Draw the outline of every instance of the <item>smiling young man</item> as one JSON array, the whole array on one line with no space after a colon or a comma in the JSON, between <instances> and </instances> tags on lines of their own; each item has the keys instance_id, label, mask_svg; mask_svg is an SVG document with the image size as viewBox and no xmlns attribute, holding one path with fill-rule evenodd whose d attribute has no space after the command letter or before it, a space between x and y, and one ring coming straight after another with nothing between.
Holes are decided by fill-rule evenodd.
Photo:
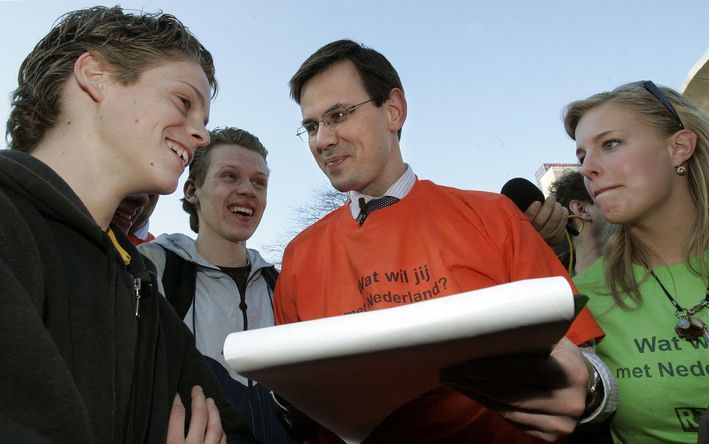
<instances>
[{"instance_id":1,"label":"smiling young man","mask_svg":"<svg viewBox=\"0 0 709 444\"><path fill-rule=\"evenodd\" d=\"M276 413L268 390L252 381L237 374L226 364L222 352L224 341L229 333L274 325L272 294L276 273L274 267L263 259L258 251L246 248L246 243L258 227L266 207L269 172L266 160L267 151L258 138L244 130L228 127L212 130L210 144L196 154L184 187L183 209L190 215L190 228L197 233L196 241L181 233L160 235L155 241L141 245L140 251L156 265L162 292L171 302L195 336L197 348L207 357L231 402L250 423L255 436L265 443L287 443L291 442Z\"/></svg>"},{"instance_id":2,"label":"smiling young man","mask_svg":"<svg viewBox=\"0 0 709 444\"><path fill-rule=\"evenodd\" d=\"M185 407L192 412L188 428L190 442L227 442L222 427L234 438L254 443L253 436L224 398L217 382L195 348L191 335L170 307L156 292L151 270L121 231L109 225L122 199L139 192L170 193L195 152L209 142L207 123L212 93L216 87L212 56L184 26L170 14L129 14L118 8L95 7L67 13L23 61L7 127L11 150L0 152L0 286L3 290L0 300L0 351L5 358L0 369L0 435L8 442L67 442L78 443L185 442Z\"/></svg>"},{"instance_id":3,"label":"smiling young man","mask_svg":"<svg viewBox=\"0 0 709 444\"><path fill-rule=\"evenodd\" d=\"M153 212L158 201L159 195L155 193L135 193L123 199L116 210L112 219L112 224L128 236L128 237L135 246L150 241L156 238L149 232L149 219Z\"/></svg>"},{"instance_id":4,"label":"smiling young man","mask_svg":"<svg viewBox=\"0 0 709 444\"><path fill-rule=\"evenodd\" d=\"M407 115L407 103L398 74L384 56L355 42L343 40L325 45L307 59L290 81L292 98L300 105L304 125L298 133L308 144L316 162L337 190L349 193L350 201L300 233L287 247L274 300L277 322L282 324L356 312L382 309L412 302L412 298L378 298L374 296L389 293L445 296L523 279L567 274L552 252L510 200L497 194L454 189L418 179L401 157L400 134ZM446 384L406 404L392 414L367 438L366 443L466 443L470 442L501 443L554 440L572 431L586 408L594 412L596 405L585 405L588 390L595 387L588 362L570 340L562 339L550 356L493 358L445 375ZM585 311L567 334L574 343L581 344L603 334ZM341 441L322 428L312 440L321 444ZM410 273L410 279L384 279L392 270ZM466 395L494 406L497 411L486 408ZM364 277L370 277L365 288L361 284Z\"/></svg>"}]
</instances>

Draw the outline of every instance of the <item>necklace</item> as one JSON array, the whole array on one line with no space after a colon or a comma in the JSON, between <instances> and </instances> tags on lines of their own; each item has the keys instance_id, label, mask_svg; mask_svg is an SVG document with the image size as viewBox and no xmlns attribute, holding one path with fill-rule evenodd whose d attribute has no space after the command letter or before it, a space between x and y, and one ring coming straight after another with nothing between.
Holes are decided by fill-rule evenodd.
<instances>
[{"instance_id":1,"label":"necklace","mask_svg":"<svg viewBox=\"0 0 709 444\"><path fill-rule=\"evenodd\" d=\"M709 342L709 330L705 324L694 315L705 308L709 307L709 285L707 291L705 298L691 308L687 309L683 308L672 296L652 270L649 270L650 273L660 286L663 291L676 310L674 315L678 320L675 330L677 335L682 338L691 341L696 340L703 335L706 341Z\"/></svg>"}]
</instances>

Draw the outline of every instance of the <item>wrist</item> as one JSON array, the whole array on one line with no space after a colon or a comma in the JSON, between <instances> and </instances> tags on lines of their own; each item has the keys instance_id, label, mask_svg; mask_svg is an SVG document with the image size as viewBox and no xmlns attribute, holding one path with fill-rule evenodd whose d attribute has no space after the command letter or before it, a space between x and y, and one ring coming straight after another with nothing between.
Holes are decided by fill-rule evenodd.
<instances>
[{"instance_id":1,"label":"wrist","mask_svg":"<svg viewBox=\"0 0 709 444\"><path fill-rule=\"evenodd\" d=\"M582 348L581 352L588 368L589 376L587 387L586 405L583 413L579 421L580 424L601 422L614 413L617 407L618 397L618 389L617 382L604 362L590 349Z\"/></svg>"},{"instance_id":2,"label":"wrist","mask_svg":"<svg viewBox=\"0 0 709 444\"><path fill-rule=\"evenodd\" d=\"M592 415L598 408L603 400L604 390L603 384L600 375L592 363L584 357L589 375L586 391L585 408L581 418L586 418Z\"/></svg>"}]
</instances>

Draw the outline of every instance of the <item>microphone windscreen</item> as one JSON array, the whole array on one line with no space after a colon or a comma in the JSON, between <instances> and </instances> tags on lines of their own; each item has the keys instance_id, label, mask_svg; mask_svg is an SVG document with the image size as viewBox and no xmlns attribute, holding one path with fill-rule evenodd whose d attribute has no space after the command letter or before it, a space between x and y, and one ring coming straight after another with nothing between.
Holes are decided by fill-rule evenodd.
<instances>
[{"instance_id":1,"label":"microphone windscreen","mask_svg":"<svg viewBox=\"0 0 709 444\"><path fill-rule=\"evenodd\" d=\"M501 193L506 196L515 203L522 212L526 211L529 206L535 201L544 202L545 198L541 190L531 182L529 180L522 178L513 178L506 183L502 188Z\"/></svg>"}]
</instances>

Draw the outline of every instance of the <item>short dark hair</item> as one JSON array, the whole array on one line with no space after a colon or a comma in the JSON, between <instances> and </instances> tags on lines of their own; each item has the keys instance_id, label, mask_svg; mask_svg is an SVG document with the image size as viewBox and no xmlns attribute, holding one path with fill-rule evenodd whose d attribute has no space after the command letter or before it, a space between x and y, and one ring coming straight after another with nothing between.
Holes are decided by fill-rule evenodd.
<instances>
[{"instance_id":1,"label":"short dark hair","mask_svg":"<svg viewBox=\"0 0 709 444\"><path fill-rule=\"evenodd\" d=\"M11 149L31 152L57 121L65 82L72 71L76 60L87 51L95 53L106 61L116 79L124 84L136 83L142 73L162 62L170 60L190 60L200 64L215 95L217 87L214 64L211 54L183 24L173 16L162 12L129 14L119 7L106 7L98 6L70 12L62 16L50 31L34 48L21 64L18 76L18 86L11 96L11 111L6 128L6 138Z\"/></svg>"},{"instance_id":2,"label":"short dark hair","mask_svg":"<svg viewBox=\"0 0 709 444\"><path fill-rule=\"evenodd\" d=\"M344 39L332 42L320 48L305 60L298 70L292 77L289 82L291 98L300 105L302 90L307 82L315 76L336 63L349 60L355 67L361 79L363 86L377 107L381 106L389 97L392 89L397 88L403 91L403 87L398 74L387 58L375 50L353 41Z\"/></svg>"},{"instance_id":3,"label":"short dark hair","mask_svg":"<svg viewBox=\"0 0 709 444\"><path fill-rule=\"evenodd\" d=\"M586 188L583 175L580 172L568 169L562 175L551 184L550 188L550 192L560 204L568 209L571 201L576 200L592 204L593 201Z\"/></svg>"},{"instance_id":4,"label":"short dark hair","mask_svg":"<svg viewBox=\"0 0 709 444\"><path fill-rule=\"evenodd\" d=\"M189 174L188 178L193 181L195 187L201 187L203 184L210 166L211 153L215 147L223 145L236 145L257 153L266 161L268 153L267 149L263 145L257 137L245 130L232 127L222 127L210 131L210 143L205 147L196 151L192 162L189 167ZM190 227L195 233L199 233L199 219L196 206L182 198L182 209L189 214Z\"/></svg>"}]
</instances>

